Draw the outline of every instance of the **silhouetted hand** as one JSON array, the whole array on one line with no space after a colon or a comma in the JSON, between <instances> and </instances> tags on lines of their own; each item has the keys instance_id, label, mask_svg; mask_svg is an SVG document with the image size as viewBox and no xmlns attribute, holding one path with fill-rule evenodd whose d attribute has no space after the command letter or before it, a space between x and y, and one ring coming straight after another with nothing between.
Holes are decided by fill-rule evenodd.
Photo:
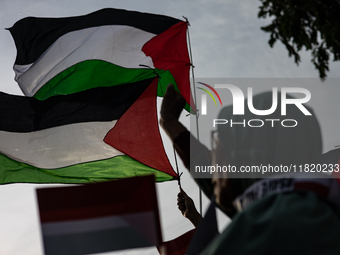
<instances>
[{"instance_id":1,"label":"silhouetted hand","mask_svg":"<svg viewBox=\"0 0 340 255\"><path fill-rule=\"evenodd\" d=\"M196 208L192 199L181 189L180 193L178 193L177 202L178 207L184 217L188 218L193 224L196 228L197 227L202 218L201 216L196 209Z\"/></svg>"},{"instance_id":2,"label":"silhouetted hand","mask_svg":"<svg viewBox=\"0 0 340 255\"><path fill-rule=\"evenodd\" d=\"M165 121L179 120L178 119L180 115L180 114L184 107L186 103L185 99L182 96L179 92L175 90L175 88L173 84L169 84L163 98L163 102L161 108L161 118Z\"/></svg>"},{"instance_id":3,"label":"silhouetted hand","mask_svg":"<svg viewBox=\"0 0 340 255\"><path fill-rule=\"evenodd\" d=\"M186 129L178 120L181 113L186 103L185 100L178 91L175 90L173 84L169 84L166 91L165 95L164 95L160 113L161 117L160 120L160 124L172 141L182 132L186 130Z\"/></svg>"}]
</instances>

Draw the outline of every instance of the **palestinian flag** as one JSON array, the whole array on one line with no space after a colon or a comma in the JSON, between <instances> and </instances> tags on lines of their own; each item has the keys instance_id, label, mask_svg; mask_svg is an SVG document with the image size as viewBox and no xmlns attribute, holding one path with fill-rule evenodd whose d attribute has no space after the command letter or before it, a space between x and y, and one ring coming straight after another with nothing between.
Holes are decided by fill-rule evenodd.
<instances>
[{"instance_id":1,"label":"palestinian flag","mask_svg":"<svg viewBox=\"0 0 340 255\"><path fill-rule=\"evenodd\" d=\"M10 30L14 38L18 52L14 67L16 79L26 96L13 96L0 93L0 183L26 182L43 183L84 183L149 174L154 173L157 181L171 180L177 177L170 164L164 149L158 127L156 96L162 96L169 82L176 84L184 97L190 102L189 71L189 62L186 43L186 23L169 17L122 10L104 9L85 16L66 18L26 18L17 22Z\"/></svg>"},{"instance_id":2,"label":"palestinian flag","mask_svg":"<svg viewBox=\"0 0 340 255\"><path fill-rule=\"evenodd\" d=\"M13 36L17 49L17 57L14 65L15 79L26 96L34 97L40 100L44 100L52 96L69 94L96 87L106 87L126 84L154 77L160 77L157 95L162 97L169 83L175 84L189 105L190 103L190 93L189 74L190 62L187 48L186 37L187 23L180 20L165 16L117 9L103 9L87 15L74 17L58 18L44 18L28 17L19 21L9 30Z\"/></svg>"},{"instance_id":3,"label":"palestinian flag","mask_svg":"<svg viewBox=\"0 0 340 255\"><path fill-rule=\"evenodd\" d=\"M173 170L165 152L159 131L156 106L157 79L152 78L124 86L119 86L96 88L64 96L55 96L43 101L30 97L8 95L0 92L0 109L1 113L0 124L0 183L26 182L41 183L83 183L150 174L154 173L157 181L165 181L178 177Z\"/></svg>"},{"instance_id":4,"label":"palestinian flag","mask_svg":"<svg viewBox=\"0 0 340 255\"><path fill-rule=\"evenodd\" d=\"M154 178L151 176L145 176L107 182L69 187L62 187L37 189L37 195L39 207L42 236L46 255L73 255L90 254L118 250L152 246L156 246L161 244L162 240Z\"/></svg>"}]
</instances>

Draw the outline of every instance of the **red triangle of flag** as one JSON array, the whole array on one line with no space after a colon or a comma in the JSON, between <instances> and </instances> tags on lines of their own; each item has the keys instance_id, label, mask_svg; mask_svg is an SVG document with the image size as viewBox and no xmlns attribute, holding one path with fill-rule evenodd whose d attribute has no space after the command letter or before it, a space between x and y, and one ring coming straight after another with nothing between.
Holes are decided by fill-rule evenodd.
<instances>
[{"instance_id":1,"label":"red triangle of flag","mask_svg":"<svg viewBox=\"0 0 340 255\"><path fill-rule=\"evenodd\" d=\"M129 109L124 114L117 122L115 126L109 131L103 141L136 160L148 166L166 173L177 178L177 175L174 171L165 152L158 127L157 108L156 102L157 98L158 79L156 77L153 81L143 93Z\"/></svg>"},{"instance_id":2,"label":"red triangle of flag","mask_svg":"<svg viewBox=\"0 0 340 255\"><path fill-rule=\"evenodd\" d=\"M186 101L192 108L195 113L195 108L192 97L190 92L190 88L189 71L191 66L188 51L186 38L187 36L187 22L179 22L157 36L154 37L143 46L142 50L146 55L151 57L156 68L164 70L169 70L173 76L177 84L179 91Z\"/></svg>"}]
</instances>

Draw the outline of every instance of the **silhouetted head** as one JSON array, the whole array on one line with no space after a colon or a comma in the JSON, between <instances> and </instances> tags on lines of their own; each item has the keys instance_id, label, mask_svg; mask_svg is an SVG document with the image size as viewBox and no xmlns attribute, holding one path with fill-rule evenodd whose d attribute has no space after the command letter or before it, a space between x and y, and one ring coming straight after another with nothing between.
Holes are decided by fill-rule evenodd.
<instances>
[{"instance_id":1,"label":"silhouetted head","mask_svg":"<svg viewBox=\"0 0 340 255\"><path fill-rule=\"evenodd\" d=\"M227 119L229 123L224 125L218 125L218 136L217 147L213 154L215 164L236 166L239 171L241 166L256 166L265 165L278 166L282 165L285 166L315 163L319 160L322 150L322 144L320 128L318 122L312 109L304 105L312 115L305 115L295 104L287 104L286 115L281 116L281 103L280 94L278 94L278 104L276 109L272 114L260 116L256 115L249 111L248 107L245 108L245 115L233 115L233 107L229 106L222 109L218 117L220 119ZM244 192L244 190L260 178L266 177L260 174L250 173L234 173L213 174L214 192L216 196L216 200L222 207L229 208L233 199ZM253 97L253 105L255 109L260 110L270 109L272 105L272 92L266 92ZM234 122L246 124L238 124L230 126L230 119ZM262 127L252 127L247 124L251 120L250 125ZM293 126L297 123L296 127L287 127ZM245 99L245 106L248 102ZM288 95L287 98L293 98Z\"/></svg>"}]
</instances>

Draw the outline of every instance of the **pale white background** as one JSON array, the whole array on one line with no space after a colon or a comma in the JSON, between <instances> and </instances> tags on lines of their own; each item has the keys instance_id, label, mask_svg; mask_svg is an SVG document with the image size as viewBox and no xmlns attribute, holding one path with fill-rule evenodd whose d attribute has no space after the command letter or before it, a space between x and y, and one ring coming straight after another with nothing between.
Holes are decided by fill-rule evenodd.
<instances>
[{"instance_id":1,"label":"pale white background","mask_svg":"<svg viewBox=\"0 0 340 255\"><path fill-rule=\"evenodd\" d=\"M302 62L298 68L288 56L286 49L278 42L273 50L267 45L268 35L260 30L260 26L268 24L269 20L259 20L257 16L259 1L246 0L242 1L232 0L175 0L171 1L157 0L52 0L0 0L0 74L1 78L0 91L12 94L22 94L14 80L14 73L12 69L16 54L14 43L9 32L4 29L10 27L18 20L27 16L56 17L83 15L99 9L108 7L117 8L168 15L180 19L185 15L191 23L190 31L195 72L195 77L200 78L317 78L318 74L310 62L310 53L302 52ZM39 255L43 253L35 194L35 187L44 187L49 185L13 184L0 186L0 255ZM176 206L176 197L179 189L176 182L157 184L160 213L164 241L177 237L192 228L192 224L182 217ZM183 187L198 205L198 187L180 162L180 171L184 171L183 180ZM113 252L106 254L158 254L154 248ZM331 71L327 76L339 78L339 63L330 64ZM325 99L326 110L320 110L320 114L330 114L336 110ZM228 223L228 219L219 212L220 230ZM172 148L168 140L166 146L171 162L174 163ZM189 119L183 114L182 120L189 127ZM333 139L340 142L340 138L337 136ZM204 199L204 210L208 201ZM325 86L325 90L333 89Z\"/></svg>"}]
</instances>

